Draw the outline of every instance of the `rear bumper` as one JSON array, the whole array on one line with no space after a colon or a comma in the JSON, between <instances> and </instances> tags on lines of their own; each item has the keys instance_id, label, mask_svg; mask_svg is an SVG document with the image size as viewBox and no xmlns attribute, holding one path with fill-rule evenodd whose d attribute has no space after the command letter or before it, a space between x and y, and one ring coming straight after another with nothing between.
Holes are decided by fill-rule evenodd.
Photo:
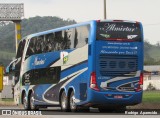
<instances>
[{"instance_id":1,"label":"rear bumper","mask_svg":"<svg viewBox=\"0 0 160 118\"><path fill-rule=\"evenodd\" d=\"M100 92L92 90L90 90L90 92L88 94L87 105L90 106L123 106L134 105L138 104L142 102L142 96L143 92L142 91L140 92ZM113 96L123 96L123 98L116 98Z\"/></svg>"}]
</instances>

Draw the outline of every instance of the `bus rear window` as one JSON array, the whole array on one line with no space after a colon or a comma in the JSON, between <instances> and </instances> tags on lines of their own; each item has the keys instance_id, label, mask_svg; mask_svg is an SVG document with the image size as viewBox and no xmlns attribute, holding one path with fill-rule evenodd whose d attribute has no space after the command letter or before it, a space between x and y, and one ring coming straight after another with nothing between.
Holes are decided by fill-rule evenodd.
<instances>
[{"instance_id":1,"label":"bus rear window","mask_svg":"<svg viewBox=\"0 0 160 118\"><path fill-rule=\"evenodd\" d=\"M121 22L98 22L97 25L96 39L98 40L102 40L119 41L141 41L141 34L140 25L137 23Z\"/></svg>"}]
</instances>

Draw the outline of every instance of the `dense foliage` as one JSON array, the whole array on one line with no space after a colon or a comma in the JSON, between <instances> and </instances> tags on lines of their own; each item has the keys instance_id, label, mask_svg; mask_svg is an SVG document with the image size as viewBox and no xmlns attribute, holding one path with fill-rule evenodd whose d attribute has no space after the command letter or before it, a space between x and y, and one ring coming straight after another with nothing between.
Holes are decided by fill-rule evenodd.
<instances>
[{"instance_id":1,"label":"dense foliage","mask_svg":"<svg viewBox=\"0 0 160 118\"><path fill-rule=\"evenodd\" d=\"M145 41L144 44L144 64L147 65L160 65L160 46L158 42L156 45L154 45L150 44L148 41Z\"/></svg>"}]
</instances>

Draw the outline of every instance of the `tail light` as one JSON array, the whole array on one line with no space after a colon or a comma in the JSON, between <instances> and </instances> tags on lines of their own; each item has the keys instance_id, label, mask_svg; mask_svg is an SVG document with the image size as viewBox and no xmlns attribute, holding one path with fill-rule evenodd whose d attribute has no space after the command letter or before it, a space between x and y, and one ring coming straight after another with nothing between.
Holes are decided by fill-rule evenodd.
<instances>
[{"instance_id":1,"label":"tail light","mask_svg":"<svg viewBox=\"0 0 160 118\"><path fill-rule=\"evenodd\" d=\"M143 90L143 73L140 74L140 79L138 84L138 88L136 90L137 92Z\"/></svg>"},{"instance_id":2,"label":"tail light","mask_svg":"<svg viewBox=\"0 0 160 118\"><path fill-rule=\"evenodd\" d=\"M140 79L139 84L143 85L143 73L140 74Z\"/></svg>"},{"instance_id":3,"label":"tail light","mask_svg":"<svg viewBox=\"0 0 160 118\"><path fill-rule=\"evenodd\" d=\"M97 20L95 21L100 22L102 20Z\"/></svg>"},{"instance_id":4,"label":"tail light","mask_svg":"<svg viewBox=\"0 0 160 118\"><path fill-rule=\"evenodd\" d=\"M90 84L90 88L96 91L100 91L99 90L96 79L96 73L94 72L91 73Z\"/></svg>"}]
</instances>

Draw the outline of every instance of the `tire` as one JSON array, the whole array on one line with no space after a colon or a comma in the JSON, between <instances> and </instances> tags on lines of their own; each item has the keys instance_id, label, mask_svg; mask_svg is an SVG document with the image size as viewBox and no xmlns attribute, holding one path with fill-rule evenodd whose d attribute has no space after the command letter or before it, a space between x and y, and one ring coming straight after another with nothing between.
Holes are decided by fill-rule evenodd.
<instances>
[{"instance_id":1,"label":"tire","mask_svg":"<svg viewBox=\"0 0 160 118\"><path fill-rule=\"evenodd\" d=\"M69 104L69 106L72 112L74 112L78 111L78 106L76 105L75 100L74 91L72 91L70 95Z\"/></svg>"},{"instance_id":2,"label":"tire","mask_svg":"<svg viewBox=\"0 0 160 118\"><path fill-rule=\"evenodd\" d=\"M38 106L35 105L34 100L34 96L33 91L30 96L30 106L31 110L38 110Z\"/></svg>"},{"instance_id":3,"label":"tire","mask_svg":"<svg viewBox=\"0 0 160 118\"><path fill-rule=\"evenodd\" d=\"M66 94L64 90L61 95L60 100L61 110L65 112L68 112L69 111L69 107L68 96L67 98Z\"/></svg>"},{"instance_id":4,"label":"tire","mask_svg":"<svg viewBox=\"0 0 160 118\"><path fill-rule=\"evenodd\" d=\"M24 93L23 98L23 106L25 110L30 110L31 108L30 107L29 100L27 98L26 93Z\"/></svg>"}]
</instances>

